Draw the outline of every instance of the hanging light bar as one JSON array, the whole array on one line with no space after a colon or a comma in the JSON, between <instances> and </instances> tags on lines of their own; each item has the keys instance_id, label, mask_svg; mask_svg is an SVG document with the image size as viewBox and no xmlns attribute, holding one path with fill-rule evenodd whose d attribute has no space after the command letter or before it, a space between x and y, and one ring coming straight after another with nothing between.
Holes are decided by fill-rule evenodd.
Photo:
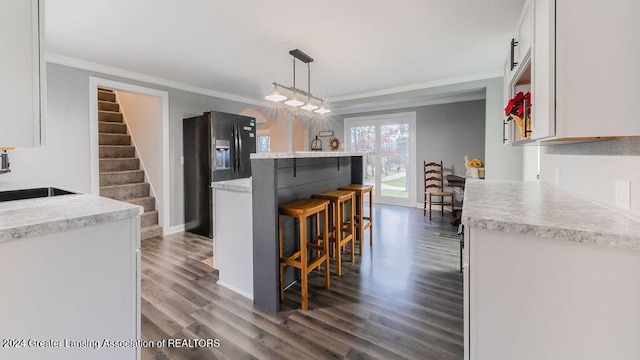
<instances>
[{"instance_id":1,"label":"hanging light bar","mask_svg":"<svg viewBox=\"0 0 640 360\"><path fill-rule=\"evenodd\" d=\"M306 104L302 106L300 108L308 111L312 111L318 109L318 106L312 103L311 101L311 97L307 97L308 100ZM310 73L310 67L309 63L307 63L308 71L308 93L310 93L310 84L311 80Z\"/></svg>"},{"instance_id":2,"label":"hanging light bar","mask_svg":"<svg viewBox=\"0 0 640 360\"><path fill-rule=\"evenodd\" d=\"M288 52L294 57L293 62L293 86L289 87L275 82L273 83L274 87L273 91L264 98L268 101L278 102L284 101L284 104L294 107L299 107L310 112L312 111L319 114L325 114L331 111L324 107L324 100L313 95L310 90L311 75L310 74L310 67L309 63L314 61L313 59L298 49ZM295 67L296 59L297 59L307 64L308 72L308 91L301 90L296 87L296 74ZM279 88L290 91L293 95L289 98L278 91ZM306 97L306 103L300 99L300 96L304 98ZM316 103L323 104L319 107Z\"/></svg>"}]
</instances>

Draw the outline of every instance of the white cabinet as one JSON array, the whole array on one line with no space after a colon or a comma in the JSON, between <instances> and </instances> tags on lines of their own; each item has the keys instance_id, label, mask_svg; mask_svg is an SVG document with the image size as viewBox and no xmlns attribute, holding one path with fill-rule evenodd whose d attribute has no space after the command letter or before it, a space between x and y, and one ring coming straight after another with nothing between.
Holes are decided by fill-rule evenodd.
<instances>
[{"instance_id":1,"label":"white cabinet","mask_svg":"<svg viewBox=\"0 0 640 360\"><path fill-rule=\"evenodd\" d=\"M575 359L588 360L611 359L640 359L640 347L637 342L640 337L640 283L637 278L640 268L640 251L616 248L557 238L547 238L475 228L465 227L465 250L464 295L465 359L482 360L500 360Z\"/></svg>"},{"instance_id":2,"label":"white cabinet","mask_svg":"<svg viewBox=\"0 0 640 360\"><path fill-rule=\"evenodd\" d=\"M532 138L539 139L555 136L555 34L553 26L555 17L555 0L533 0L533 27L532 70Z\"/></svg>"},{"instance_id":3,"label":"white cabinet","mask_svg":"<svg viewBox=\"0 0 640 360\"><path fill-rule=\"evenodd\" d=\"M531 60L533 37L532 38L533 21L531 1L526 1L522 10L514 38L511 40L509 53L504 68L504 106L519 92L525 93L531 91ZM503 144L511 144L524 139L524 138L514 121L506 121L506 116L503 120ZM530 128L527 127L526 137L530 136Z\"/></svg>"},{"instance_id":4,"label":"white cabinet","mask_svg":"<svg viewBox=\"0 0 640 360\"><path fill-rule=\"evenodd\" d=\"M532 18L530 8L530 1L526 1L522 10L517 27L517 30L510 42L509 47L508 60L505 69L505 74L506 82L510 84L520 67L526 64L525 58L531 49L532 39Z\"/></svg>"},{"instance_id":5,"label":"white cabinet","mask_svg":"<svg viewBox=\"0 0 640 360\"><path fill-rule=\"evenodd\" d=\"M37 359L66 359L70 360L89 359L140 359L139 348L131 346L103 347L102 340L121 341L140 339L140 261L139 242L140 236L139 219L137 216L64 231L0 242L0 285L2 292L0 299L0 338L45 341L59 341L47 347L25 343L26 347L3 347L0 351L0 359L30 360ZM92 342L83 346L70 343L85 340ZM65 339L69 346L64 345Z\"/></svg>"},{"instance_id":6,"label":"white cabinet","mask_svg":"<svg viewBox=\"0 0 640 360\"><path fill-rule=\"evenodd\" d=\"M621 0L610 2L594 0L556 0L556 52L555 56L556 92L556 138L584 138L599 137L640 136L640 122L633 116L640 93L637 83L640 79L640 44L638 37L640 26L637 20L640 16L640 2L636 0Z\"/></svg>"},{"instance_id":7,"label":"white cabinet","mask_svg":"<svg viewBox=\"0 0 640 360\"><path fill-rule=\"evenodd\" d=\"M633 136L640 136L640 122L632 118L634 102L640 97L640 90L636 84L640 77L640 43L636 38L640 28L636 19L640 16L640 2L633 0L621 0L614 3L591 0L532 0L524 6L532 15L531 77L530 84L532 97L531 124L531 139L552 143L571 141L584 141ZM505 86L505 94L512 95L519 80L515 69L507 73L505 68L505 78L509 79ZM518 137L514 137L503 143L517 143ZM518 31L523 31L519 24Z\"/></svg>"},{"instance_id":8,"label":"white cabinet","mask_svg":"<svg viewBox=\"0 0 640 360\"><path fill-rule=\"evenodd\" d=\"M252 193L218 188L214 188L215 199L214 212L215 219L214 236L214 267L219 270L219 279L218 284L234 291L248 298L253 300L253 239L252 216ZM229 180L227 183L244 181L249 179Z\"/></svg>"},{"instance_id":9,"label":"white cabinet","mask_svg":"<svg viewBox=\"0 0 640 360\"><path fill-rule=\"evenodd\" d=\"M518 64L524 64L524 60L527 54L531 50L532 40L532 26L531 5L530 7L531 1L526 1L523 8L519 22L517 30L517 38L516 36L517 45L515 49L516 54L515 59Z\"/></svg>"},{"instance_id":10,"label":"white cabinet","mask_svg":"<svg viewBox=\"0 0 640 360\"><path fill-rule=\"evenodd\" d=\"M0 5L0 44L2 44L2 56L0 56L0 100L3 114L0 118L0 146L31 147L42 145L44 137L44 117L46 108L45 91L45 58L44 35L44 0L1 0Z\"/></svg>"}]
</instances>

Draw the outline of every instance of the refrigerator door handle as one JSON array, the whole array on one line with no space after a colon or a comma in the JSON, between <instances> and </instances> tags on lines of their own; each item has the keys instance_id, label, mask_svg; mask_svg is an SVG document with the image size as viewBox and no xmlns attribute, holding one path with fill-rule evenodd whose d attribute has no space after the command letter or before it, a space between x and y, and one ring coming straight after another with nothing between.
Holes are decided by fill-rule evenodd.
<instances>
[{"instance_id":1,"label":"refrigerator door handle","mask_svg":"<svg viewBox=\"0 0 640 360\"><path fill-rule=\"evenodd\" d=\"M238 170L239 172L238 165L238 145L237 141L238 137L238 129L236 124L234 124L234 166L237 174Z\"/></svg>"},{"instance_id":2,"label":"refrigerator door handle","mask_svg":"<svg viewBox=\"0 0 640 360\"><path fill-rule=\"evenodd\" d=\"M240 137L239 128L237 124L235 124L235 130L236 128L234 142L235 148L236 168L236 172L240 173L240 156L239 139Z\"/></svg>"},{"instance_id":3,"label":"refrigerator door handle","mask_svg":"<svg viewBox=\"0 0 640 360\"><path fill-rule=\"evenodd\" d=\"M232 132L232 136L233 140L232 139L233 147L232 145L233 156L231 160L232 161L231 168L232 173L235 173L236 171L236 159L237 153L235 144L236 134L236 128L234 124Z\"/></svg>"},{"instance_id":4,"label":"refrigerator door handle","mask_svg":"<svg viewBox=\"0 0 640 360\"><path fill-rule=\"evenodd\" d=\"M238 149L239 147L238 156L238 172L242 171L244 168L242 161L242 152L243 148L242 141L242 135L240 132L240 130L238 130ZM240 129L240 128L238 125L238 129Z\"/></svg>"}]
</instances>

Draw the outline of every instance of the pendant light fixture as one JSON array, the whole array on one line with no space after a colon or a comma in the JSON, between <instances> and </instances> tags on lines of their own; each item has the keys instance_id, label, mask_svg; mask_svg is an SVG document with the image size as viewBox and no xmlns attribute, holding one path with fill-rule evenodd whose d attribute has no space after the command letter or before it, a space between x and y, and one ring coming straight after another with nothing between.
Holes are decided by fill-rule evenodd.
<instances>
[{"instance_id":1,"label":"pendant light fixture","mask_svg":"<svg viewBox=\"0 0 640 360\"><path fill-rule=\"evenodd\" d=\"M310 83L311 79L310 72L310 63L313 59L298 49L296 49L289 52L293 57L293 86L291 87L286 86L273 82L274 90L264 98L269 101L278 102L284 101L284 104L293 107L300 107L301 109L323 115L331 111L323 106L324 100L313 95L310 90ZM296 70L295 72L296 59L297 59L307 64L308 70L308 90L306 91L297 88L295 83L296 81ZM279 88L287 90L292 93L291 97L287 97L278 91ZM306 98L306 104L302 99ZM320 102L321 106L316 105Z\"/></svg>"},{"instance_id":2,"label":"pendant light fixture","mask_svg":"<svg viewBox=\"0 0 640 360\"><path fill-rule=\"evenodd\" d=\"M265 96L265 99L275 102L280 102L288 99L287 98L287 97L281 94L278 90L278 86L274 83L274 88L272 92L269 95Z\"/></svg>"}]
</instances>

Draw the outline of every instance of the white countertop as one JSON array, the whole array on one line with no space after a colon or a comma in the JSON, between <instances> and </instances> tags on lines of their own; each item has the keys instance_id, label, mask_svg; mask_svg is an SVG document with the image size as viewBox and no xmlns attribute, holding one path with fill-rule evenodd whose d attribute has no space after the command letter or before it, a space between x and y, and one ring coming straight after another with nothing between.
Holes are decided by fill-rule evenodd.
<instances>
[{"instance_id":1,"label":"white countertop","mask_svg":"<svg viewBox=\"0 0 640 360\"><path fill-rule=\"evenodd\" d=\"M550 238L555 238L578 242L595 244L634 250L640 250L640 219L568 193L546 184L537 182L497 181L466 179L462 220L464 226Z\"/></svg>"},{"instance_id":2,"label":"white countertop","mask_svg":"<svg viewBox=\"0 0 640 360\"><path fill-rule=\"evenodd\" d=\"M260 153L252 153L250 156L251 159L273 159L296 158L312 158L335 157L339 157L362 156L369 153L367 152L352 152L336 151L332 152L316 151L298 151L294 152L282 152Z\"/></svg>"},{"instance_id":3,"label":"white countertop","mask_svg":"<svg viewBox=\"0 0 640 360\"><path fill-rule=\"evenodd\" d=\"M211 183L211 187L215 189L231 191L240 192L252 193L252 178L243 178L239 179L220 181Z\"/></svg>"},{"instance_id":4,"label":"white countertop","mask_svg":"<svg viewBox=\"0 0 640 360\"><path fill-rule=\"evenodd\" d=\"M132 217L142 214L142 207L97 196L82 194L75 195L64 195L32 199L0 202L0 243L17 239L73 229L101 223L114 221ZM7 186L3 187L0 191L8 190Z\"/></svg>"}]
</instances>

